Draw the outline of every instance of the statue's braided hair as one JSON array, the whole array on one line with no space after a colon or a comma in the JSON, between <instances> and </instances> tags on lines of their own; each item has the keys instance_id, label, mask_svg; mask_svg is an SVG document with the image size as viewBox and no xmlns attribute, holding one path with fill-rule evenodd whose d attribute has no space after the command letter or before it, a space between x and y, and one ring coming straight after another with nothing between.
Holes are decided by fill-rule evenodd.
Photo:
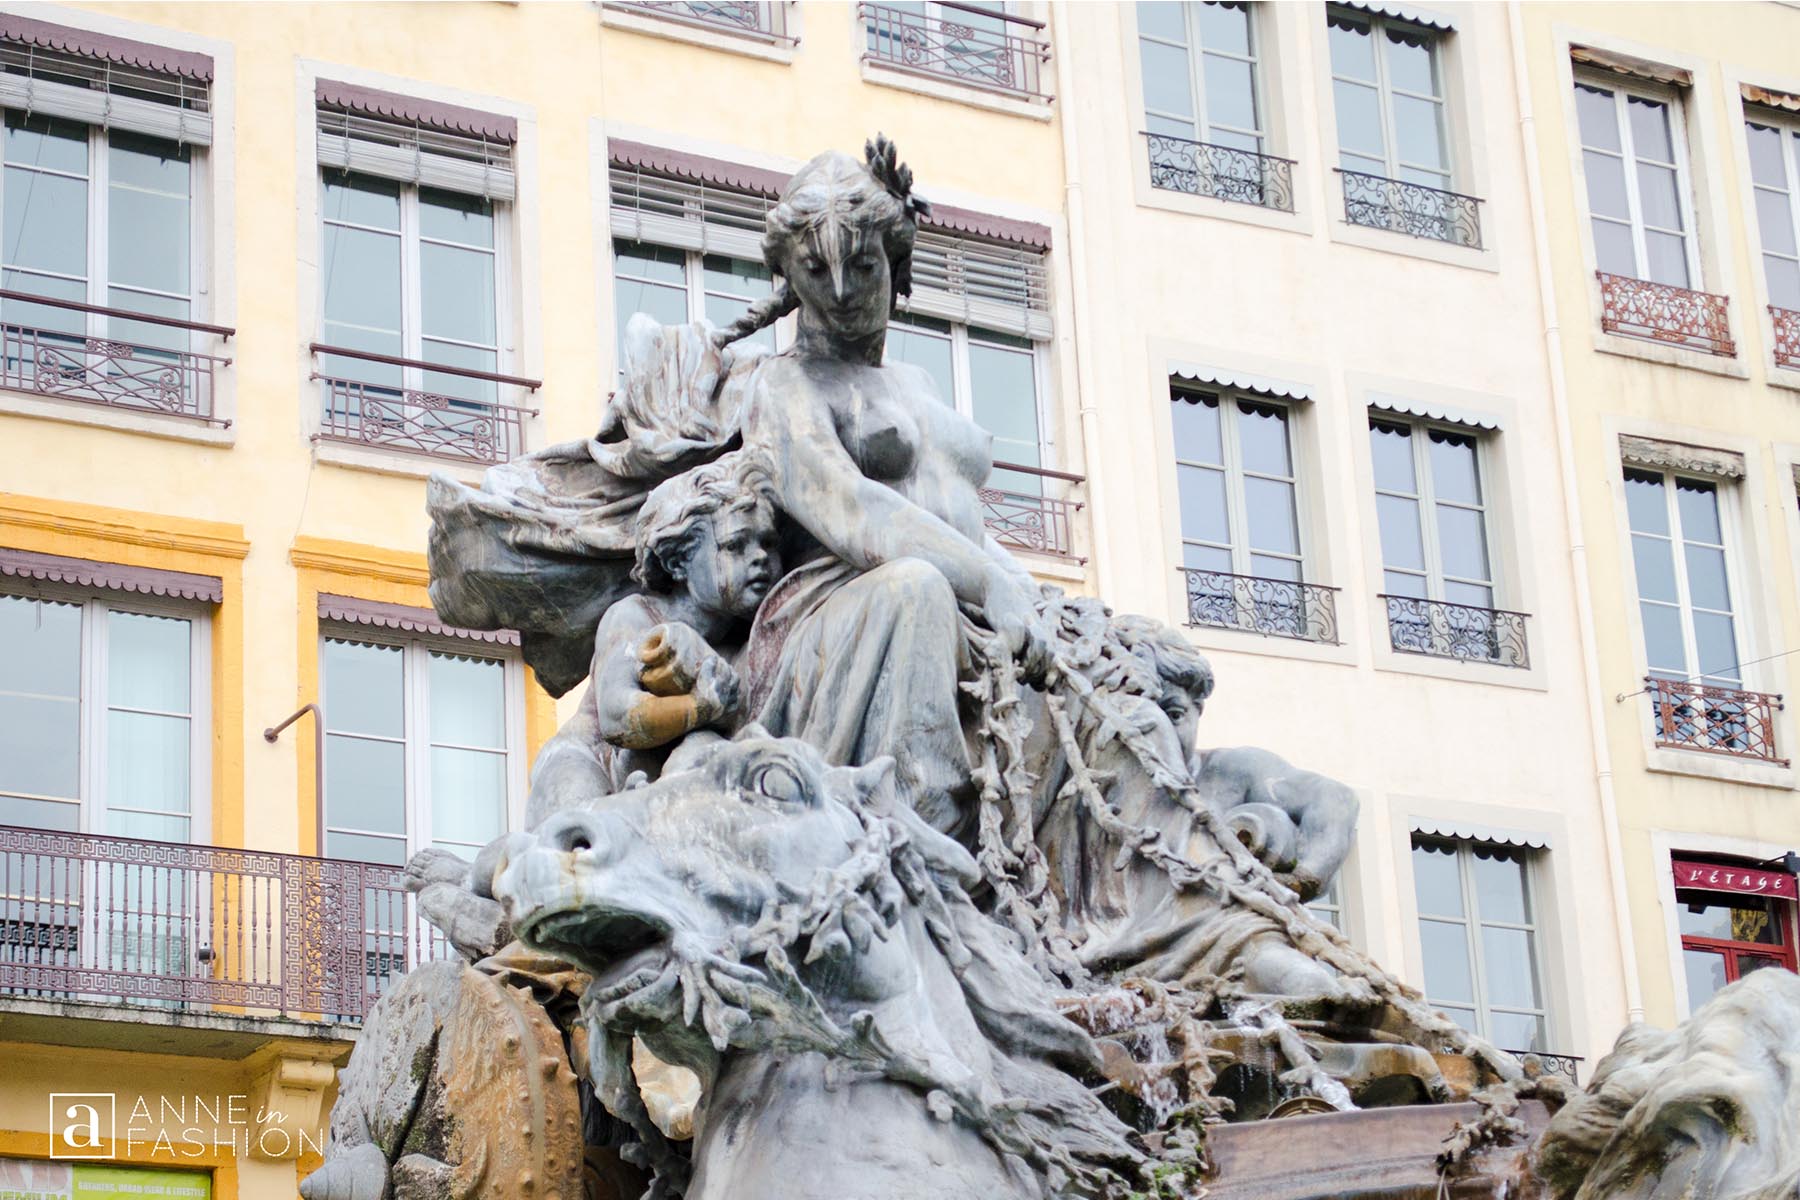
<instances>
[{"instance_id":1,"label":"statue's braided hair","mask_svg":"<svg viewBox=\"0 0 1800 1200\"><path fill-rule=\"evenodd\" d=\"M763 247L764 262L780 279L771 295L753 304L743 316L718 332L714 340L721 346L749 337L798 308L800 302L787 281L787 263L804 234L826 219L843 216L879 233L889 262L894 298L910 294L912 285L912 252L917 222L931 211L928 202L912 193L913 172L899 160L895 144L880 133L865 145L863 164L837 151L818 156L797 172L767 217Z\"/></svg>"}]
</instances>

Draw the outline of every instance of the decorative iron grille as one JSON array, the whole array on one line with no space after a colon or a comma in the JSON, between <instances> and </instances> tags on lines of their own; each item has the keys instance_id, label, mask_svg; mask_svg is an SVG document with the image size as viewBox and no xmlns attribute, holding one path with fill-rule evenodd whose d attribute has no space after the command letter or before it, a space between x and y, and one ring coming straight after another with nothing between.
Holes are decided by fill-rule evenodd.
<instances>
[{"instance_id":1,"label":"decorative iron grille","mask_svg":"<svg viewBox=\"0 0 1800 1200\"><path fill-rule=\"evenodd\" d=\"M1728 297L1597 271L1601 297L1601 323L1603 331L1697 350L1724 357L1735 357L1735 346L1729 326Z\"/></svg>"},{"instance_id":2,"label":"decorative iron grille","mask_svg":"<svg viewBox=\"0 0 1800 1200\"><path fill-rule=\"evenodd\" d=\"M1346 220L1351 224L1385 230L1480 250L1481 246L1479 198L1405 181L1338 168L1344 192Z\"/></svg>"},{"instance_id":3,"label":"decorative iron grille","mask_svg":"<svg viewBox=\"0 0 1800 1200\"><path fill-rule=\"evenodd\" d=\"M1181 568L1186 580L1188 625L1238 630L1326 644L1339 644L1335 599L1336 587L1190 568Z\"/></svg>"},{"instance_id":4,"label":"decorative iron grille","mask_svg":"<svg viewBox=\"0 0 1800 1200\"><path fill-rule=\"evenodd\" d=\"M0 993L149 1002L173 1006L223 1006L303 1018L360 1020L394 978L419 962L451 954L441 935L418 917L400 867L0 825Z\"/></svg>"},{"instance_id":5,"label":"decorative iron grille","mask_svg":"<svg viewBox=\"0 0 1800 1200\"><path fill-rule=\"evenodd\" d=\"M1146 131L1152 187L1290 212L1294 209L1292 182L1293 160Z\"/></svg>"},{"instance_id":6,"label":"decorative iron grille","mask_svg":"<svg viewBox=\"0 0 1800 1200\"><path fill-rule=\"evenodd\" d=\"M230 329L0 289L0 300L16 306L31 305L70 312L69 325L61 330L11 323L0 324L0 388L128 411L155 413L213 424L230 425L214 415L215 373L232 359L187 348L197 335L228 337L235 331ZM73 332L77 328L118 330L125 321L141 330L169 329L162 345L150 344L150 333L137 340Z\"/></svg>"},{"instance_id":7,"label":"decorative iron grille","mask_svg":"<svg viewBox=\"0 0 1800 1200\"><path fill-rule=\"evenodd\" d=\"M366 446L460 462L491 464L507 461L523 452L526 420L538 415L537 410L408 387L371 383L313 372L312 379L323 383L321 426L314 439ZM401 368L409 375L444 375L535 391L542 381L314 343L310 348L314 354L373 362Z\"/></svg>"},{"instance_id":8,"label":"decorative iron grille","mask_svg":"<svg viewBox=\"0 0 1800 1200\"><path fill-rule=\"evenodd\" d=\"M1391 645L1395 651L1525 669L1529 667L1526 627L1527 614L1427 599L1383 594L1377 598L1385 602Z\"/></svg>"},{"instance_id":9,"label":"decorative iron grille","mask_svg":"<svg viewBox=\"0 0 1800 1200\"><path fill-rule=\"evenodd\" d=\"M1085 562L1074 554L1073 515L1084 506L1079 501L1042 494L1041 485L1038 491L985 487L979 489L984 523L989 534L1003 546ZM1012 473L1078 485L1085 481L1083 476L997 461L992 465L996 472Z\"/></svg>"},{"instance_id":10,"label":"decorative iron grille","mask_svg":"<svg viewBox=\"0 0 1800 1200\"><path fill-rule=\"evenodd\" d=\"M1800 312L1769 305L1774 333L1774 358L1778 366L1800 369Z\"/></svg>"},{"instance_id":11,"label":"decorative iron grille","mask_svg":"<svg viewBox=\"0 0 1800 1200\"><path fill-rule=\"evenodd\" d=\"M1543 1074L1559 1075L1565 1078L1573 1085L1579 1085L1578 1074L1579 1065L1585 1060L1578 1056L1556 1054L1534 1050L1502 1051L1522 1060L1537 1059Z\"/></svg>"},{"instance_id":12,"label":"decorative iron grille","mask_svg":"<svg viewBox=\"0 0 1800 1200\"><path fill-rule=\"evenodd\" d=\"M863 60L1034 99L1047 99L1041 87L1042 68L1051 54L1043 23L989 8L940 0L923 12L867 2L859 5L859 15L867 32Z\"/></svg>"},{"instance_id":13,"label":"decorative iron grille","mask_svg":"<svg viewBox=\"0 0 1800 1200\"><path fill-rule=\"evenodd\" d=\"M1781 696L1681 680L1647 677L1644 684L1651 701L1655 741L1658 746L1713 753L1786 765L1788 761L1777 753L1775 713L1785 708Z\"/></svg>"},{"instance_id":14,"label":"decorative iron grille","mask_svg":"<svg viewBox=\"0 0 1800 1200\"><path fill-rule=\"evenodd\" d=\"M607 7L621 10L642 12L682 24L749 35L772 41L793 42L787 31L787 3L783 0L768 2L709 2L705 0L608 0Z\"/></svg>"}]
</instances>

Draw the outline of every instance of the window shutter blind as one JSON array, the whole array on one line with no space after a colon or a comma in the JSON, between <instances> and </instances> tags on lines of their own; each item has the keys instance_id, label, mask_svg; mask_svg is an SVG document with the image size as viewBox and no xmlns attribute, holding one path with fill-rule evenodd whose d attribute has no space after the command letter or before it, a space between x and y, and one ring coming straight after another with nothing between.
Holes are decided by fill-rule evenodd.
<instances>
[{"instance_id":1,"label":"window shutter blind","mask_svg":"<svg viewBox=\"0 0 1800 1200\"><path fill-rule=\"evenodd\" d=\"M513 165L513 140L494 118L494 128L451 128L425 119L431 106L421 105L416 113L398 104L378 112L373 104L343 103L331 92L321 96L317 105L318 162L321 166L509 202L516 198L516 181ZM321 81L319 89L350 89Z\"/></svg>"},{"instance_id":2,"label":"window shutter blind","mask_svg":"<svg viewBox=\"0 0 1800 1200\"><path fill-rule=\"evenodd\" d=\"M0 106L22 112L63 118L111 129L120 129L193 145L210 145L212 136L208 80L47 48L10 38L0 41Z\"/></svg>"},{"instance_id":3,"label":"window shutter blind","mask_svg":"<svg viewBox=\"0 0 1800 1200\"><path fill-rule=\"evenodd\" d=\"M927 229L920 229L915 241L912 295L901 302L901 310L1044 341L1051 336L1046 256L1037 250ZM615 160L611 167L611 232L617 237L691 250L724 254L760 262L765 217L775 201L759 192L655 172Z\"/></svg>"}]
</instances>

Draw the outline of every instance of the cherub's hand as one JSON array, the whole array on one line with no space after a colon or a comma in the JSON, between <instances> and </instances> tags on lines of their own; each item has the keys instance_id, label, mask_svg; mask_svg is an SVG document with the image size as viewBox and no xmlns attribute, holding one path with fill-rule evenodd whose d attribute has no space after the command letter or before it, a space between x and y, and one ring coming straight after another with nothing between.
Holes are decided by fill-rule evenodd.
<instances>
[{"instance_id":1,"label":"cherub's hand","mask_svg":"<svg viewBox=\"0 0 1800 1200\"><path fill-rule=\"evenodd\" d=\"M737 711L740 695L740 683L737 673L727 661L715 653L700 667L692 692L694 698L698 727L704 727L716 724Z\"/></svg>"},{"instance_id":2,"label":"cherub's hand","mask_svg":"<svg viewBox=\"0 0 1800 1200\"><path fill-rule=\"evenodd\" d=\"M655 626L646 634L637 654L642 664L639 670L640 685L653 695L679 695L691 692L704 665L718 655L697 631L682 622L669 622Z\"/></svg>"}]
</instances>

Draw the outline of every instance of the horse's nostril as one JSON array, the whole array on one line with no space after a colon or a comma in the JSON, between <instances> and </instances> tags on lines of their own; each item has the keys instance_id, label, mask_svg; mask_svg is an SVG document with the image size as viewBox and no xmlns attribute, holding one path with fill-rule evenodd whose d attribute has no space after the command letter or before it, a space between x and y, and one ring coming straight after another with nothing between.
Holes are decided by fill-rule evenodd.
<instances>
[{"instance_id":1,"label":"horse's nostril","mask_svg":"<svg viewBox=\"0 0 1800 1200\"><path fill-rule=\"evenodd\" d=\"M567 848L570 852L580 853L591 850L591 843L585 834L577 833L568 839Z\"/></svg>"}]
</instances>

